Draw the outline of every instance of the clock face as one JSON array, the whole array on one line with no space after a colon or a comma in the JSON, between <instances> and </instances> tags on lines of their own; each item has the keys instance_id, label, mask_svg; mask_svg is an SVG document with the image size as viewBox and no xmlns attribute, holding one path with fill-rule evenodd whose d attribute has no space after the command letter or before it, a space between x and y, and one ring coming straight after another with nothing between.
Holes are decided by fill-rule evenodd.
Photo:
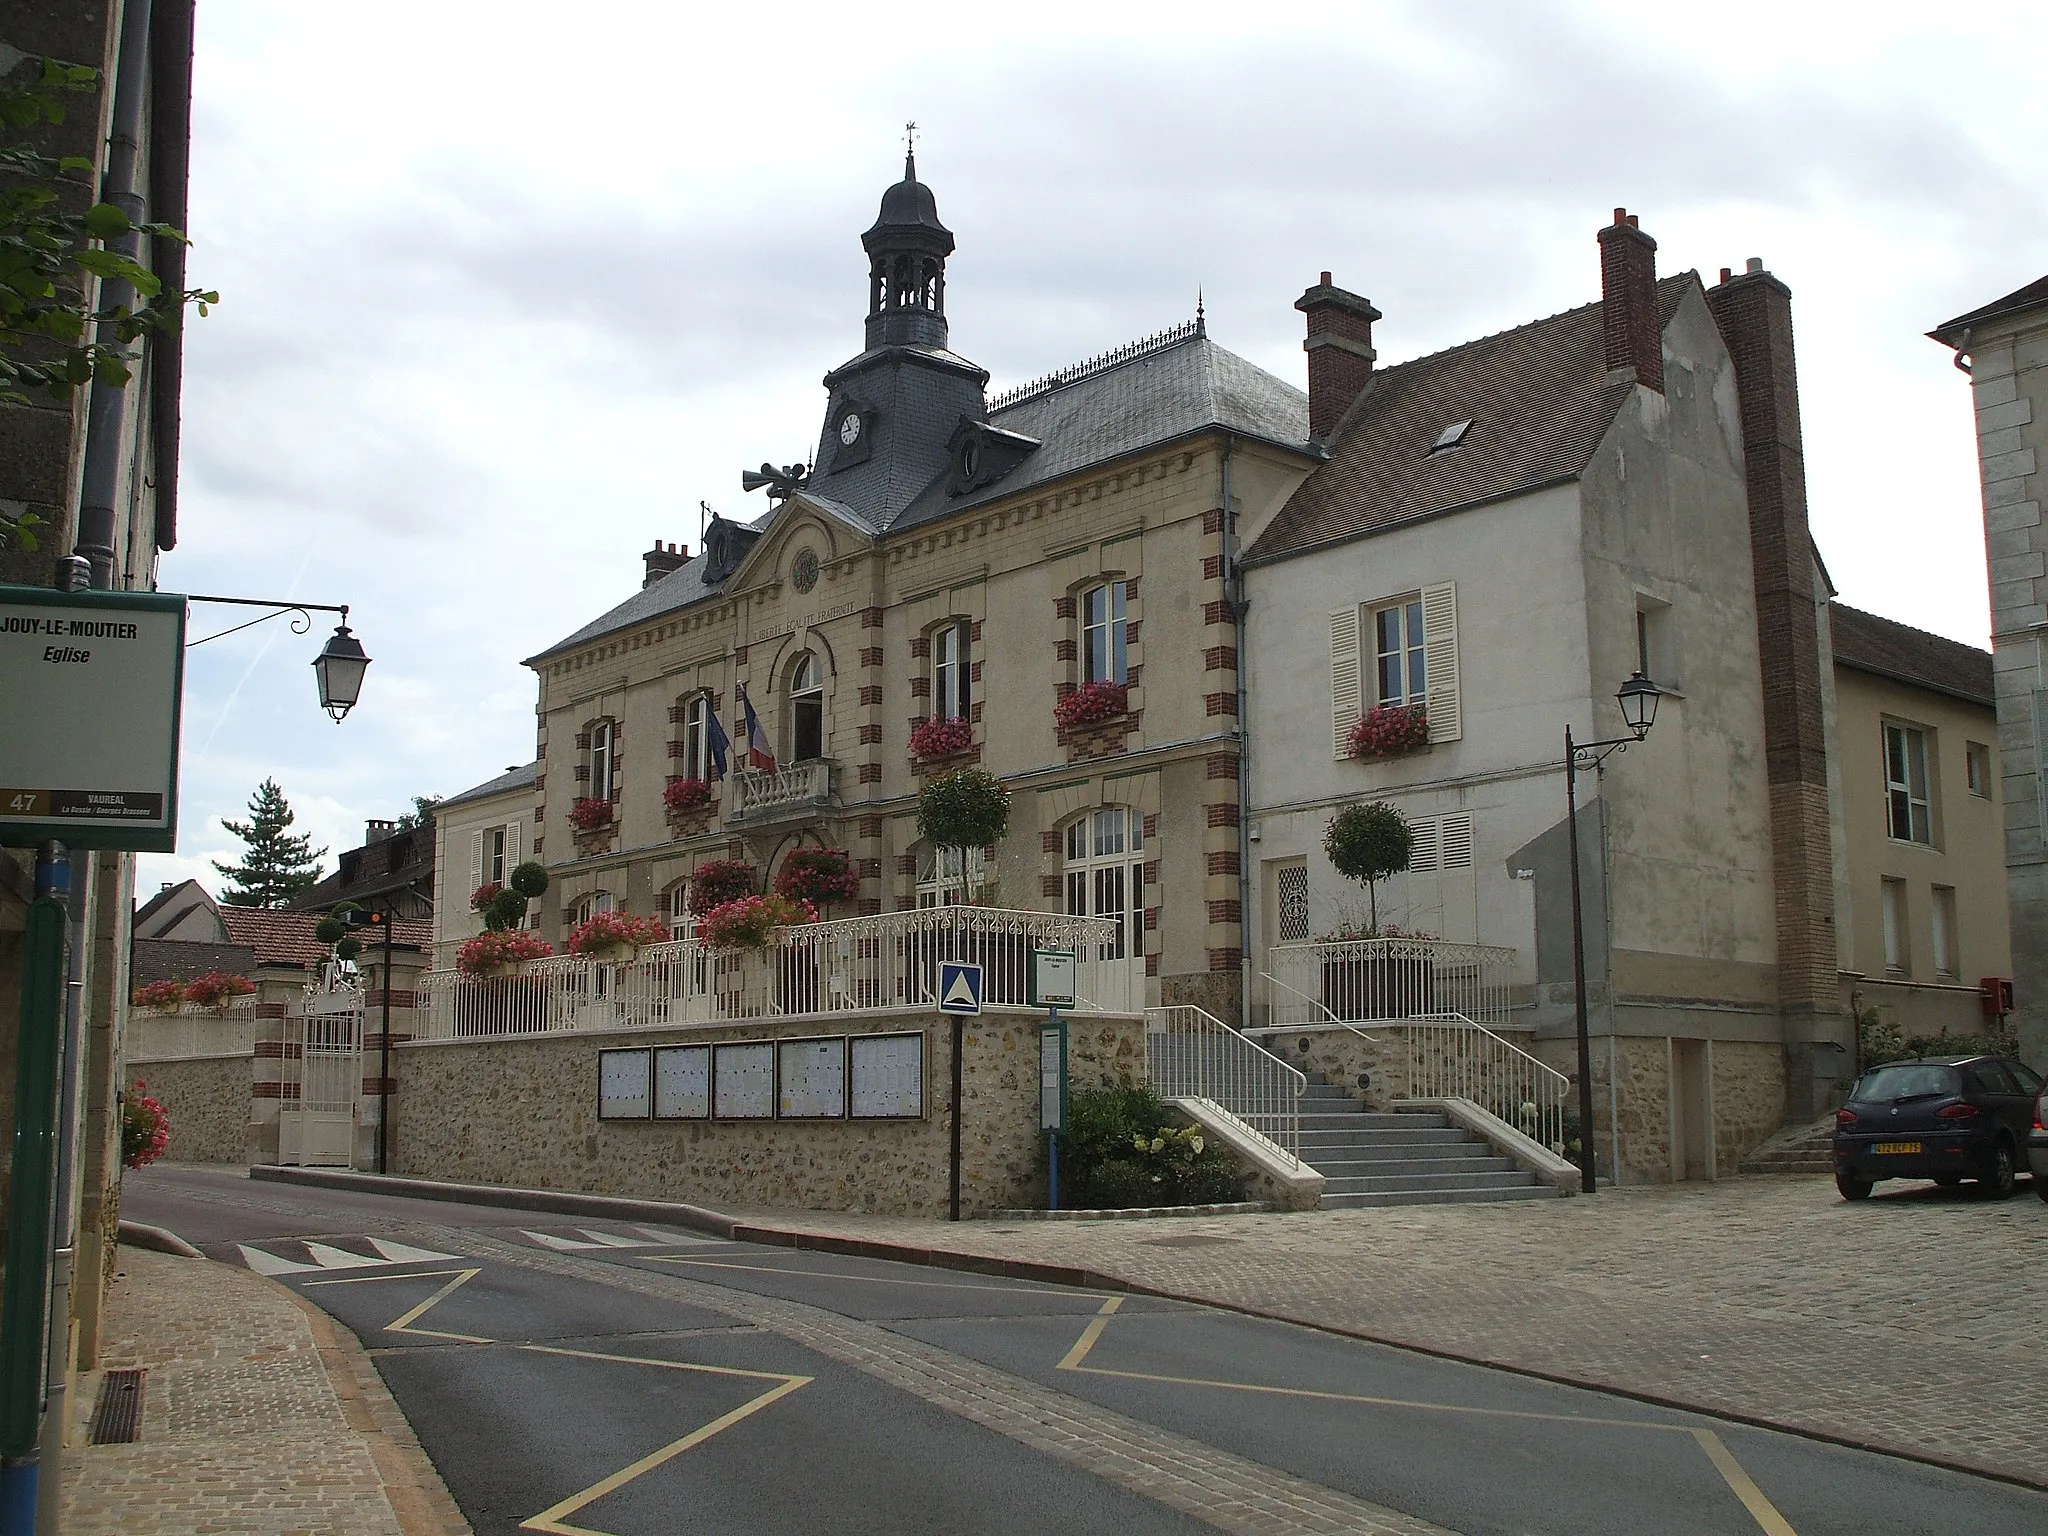
<instances>
[{"instance_id":1,"label":"clock face","mask_svg":"<svg viewBox=\"0 0 2048 1536\"><path fill-rule=\"evenodd\" d=\"M850 447L858 440L863 430L864 424L861 416L858 411L849 411L842 418L839 425L839 437L842 445Z\"/></svg>"}]
</instances>

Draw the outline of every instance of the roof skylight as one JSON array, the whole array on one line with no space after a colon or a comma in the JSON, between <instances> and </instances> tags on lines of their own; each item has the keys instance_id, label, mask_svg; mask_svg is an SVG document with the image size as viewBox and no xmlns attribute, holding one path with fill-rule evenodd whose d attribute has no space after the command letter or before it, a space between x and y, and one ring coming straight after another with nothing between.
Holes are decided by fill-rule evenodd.
<instances>
[{"instance_id":1,"label":"roof skylight","mask_svg":"<svg viewBox=\"0 0 2048 1536\"><path fill-rule=\"evenodd\" d=\"M1473 419L1465 419L1446 426L1435 441L1428 452L1433 455L1462 445L1474 424Z\"/></svg>"}]
</instances>

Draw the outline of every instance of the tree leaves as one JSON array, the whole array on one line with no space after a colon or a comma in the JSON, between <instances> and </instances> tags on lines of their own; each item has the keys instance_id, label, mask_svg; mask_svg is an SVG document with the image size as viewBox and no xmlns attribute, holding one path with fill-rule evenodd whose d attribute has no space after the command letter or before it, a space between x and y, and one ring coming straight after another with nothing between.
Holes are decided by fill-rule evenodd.
<instances>
[{"instance_id":1,"label":"tree leaves","mask_svg":"<svg viewBox=\"0 0 2048 1536\"><path fill-rule=\"evenodd\" d=\"M276 781L266 778L249 800L250 822L238 823L223 819L223 826L247 845L242 863L233 866L216 862L212 866L233 885L221 895L222 904L241 907L283 908L318 881L325 849L312 851L310 835L290 836L286 831L296 818Z\"/></svg>"}]
</instances>

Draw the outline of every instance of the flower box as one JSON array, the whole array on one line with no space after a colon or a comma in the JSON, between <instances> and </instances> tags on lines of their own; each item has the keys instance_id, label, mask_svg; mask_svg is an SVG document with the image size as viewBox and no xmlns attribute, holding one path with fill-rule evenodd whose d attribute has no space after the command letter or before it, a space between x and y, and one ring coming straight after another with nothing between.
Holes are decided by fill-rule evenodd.
<instances>
[{"instance_id":1,"label":"flower box","mask_svg":"<svg viewBox=\"0 0 2048 1536\"><path fill-rule=\"evenodd\" d=\"M614 821L614 803L608 799L580 798L573 803L569 812L570 823L576 832L586 834L596 833L609 828Z\"/></svg>"},{"instance_id":2,"label":"flower box","mask_svg":"<svg viewBox=\"0 0 2048 1536\"><path fill-rule=\"evenodd\" d=\"M571 930L566 946L572 955L605 963L624 964L633 962L642 947L668 942L670 936L667 924L657 917L635 917L620 911L597 913Z\"/></svg>"},{"instance_id":3,"label":"flower box","mask_svg":"<svg viewBox=\"0 0 2048 1536\"><path fill-rule=\"evenodd\" d=\"M234 998L253 994L256 990L255 984L243 976L213 971L193 978L184 985L183 1002L197 1008L220 1014Z\"/></svg>"},{"instance_id":4,"label":"flower box","mask_svg":"<svg viewBox=\"0 0 2048 1536\"><path fill-rule=\"evenodd\" d=\"M1059 698L1054 705L1055 724L1064 730L1104 723L1126 715L1129 709L1128 689L1125 683L1102 681L1084 685Z\"/></svg>"},{"instance_id":5,"label":"flower box","mask_svg":"<svg viewBox=\"0 0 2048 1536\"><path fill-rule=\"evenodd\" d=\"M553 947L532 930L491 930L467 941L458 950L454 967L462 975L479 979L498 975L514 965L552 955Z\"/></svg>"},{"instance_id":6,"label":"flower box","mask_svg":"<svg viewBox=\"0 0 2048 1536\"><path fill-rule=\"evenodd\" d=\"M133 990L131 1001L134 1006L166 1013L178 1013L184 1000L184 984L175 980L159 980Z\"/></svg>"},{"instance_id":7,"label":"flower box","mask_svg":"<svg viewBox=\"0 0 2048 1536\"><path fill-rule=\"evenodd\" d=\"M972 724L969 720L956 716L928 720L914 729L909 737L909 747L913 758L923 761L957 756L970 750L974 745Z\"/></svg>"},{"instance_id":8,"label":"flower box","mask_svg":"<svg viewBox=\"0 0 2048 1536\"><path fill-rule=\"evenodd\" d=\"M1379 705L1367 711L1353 727L1347 739L1347 756L1354 760L1369 762L1387 760L1421 750L1430 744L1426 704L1408 705Z\"/></svg>"}]
</instances>

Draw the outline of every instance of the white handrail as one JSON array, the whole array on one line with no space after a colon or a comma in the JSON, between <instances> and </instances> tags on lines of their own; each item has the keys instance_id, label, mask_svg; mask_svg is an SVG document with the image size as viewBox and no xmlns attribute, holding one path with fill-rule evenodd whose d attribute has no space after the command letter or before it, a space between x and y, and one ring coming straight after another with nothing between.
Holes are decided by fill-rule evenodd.
<instances>
[{"instance_id":1,"label":"white handrail","mask_svg":"<svg viewBox=\"0 0 2048 1536\"><path fill-rule=\"evenodd\" d=\"M1378 1043L1378 1038L1357 1027L1350 1021L1340 1018L1319 1001L1297 990L1269 973L1261 971L1260 975L1270 984L1292 994L1323 1015L1322 1023L1343 1028L1362 1039L1372 1043ZM1275 1024L1249 1033L1269 1033L1294 1026Z\"/></svg>"},{"instance_id":2,"label":"white handrail","mask_svg":"<svg viewBox=\"0 0 2048 1536\"><path fill-rule=\"evenodd\" d=\"M1270 946L1266 954L1264 971L1286 995L1272 998L1271 1025L1321 1022L1321 1014L1346 1022L1376 1022L1454 1012L1493 1028L1508 1022L1514 949L1405 937L1318 941Z\"/></svg>"},{"instance_id":3,"label":"white handrail","mask_svg":"<svg viewBox=\"0 0 2048 1536\"><path fill-rule=\"evenodd\" d=\"M1438 1013L1413 1017L1401 1023L1406 1035L1406 1084L1401 1099L1422 1100L1458 1097L1468 1099L1562 1156L1565 1111L1571 1080L1529 1053L1460 1013Z\"/></svg>"},{"instance_id":4,"label":"white handrail","mask_svg":"<svg viewBox=\"0 0 2048 1536\"><path fill-rule=\"evenodd\" d=\"M1272 1146L1274 1152L1300 1167L1300 1100L1308 1084L1304 1074L1196 1005L1169 1005L1147 1008L1147 1065L1152 1087L1163 1098L1192 1098L1210 1100Z\"/></svg>"}]
</instances>

